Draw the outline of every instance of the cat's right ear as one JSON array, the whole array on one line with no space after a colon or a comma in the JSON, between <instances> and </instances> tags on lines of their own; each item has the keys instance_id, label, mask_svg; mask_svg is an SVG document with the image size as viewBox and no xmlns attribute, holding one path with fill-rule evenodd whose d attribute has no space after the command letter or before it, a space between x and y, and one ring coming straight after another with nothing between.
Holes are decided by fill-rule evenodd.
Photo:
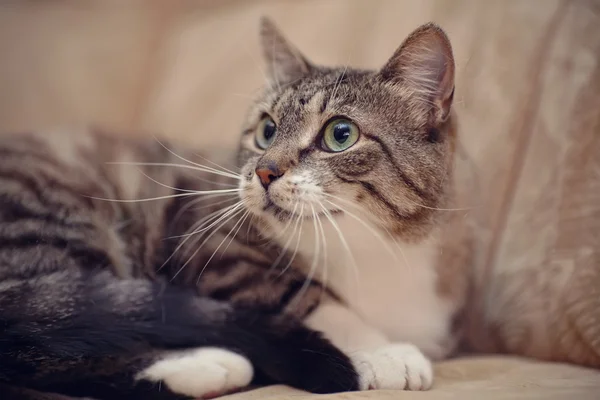
<instances>
[{"instance_id":1,"label":"cat's right ear","mask_svg":"<svg viewBox=\"0 0 600 400\"><path fill-rule=\"evenodd\" d=\"M455 66L450 41L442 29L433 23L429 23L420 27L413 32L408 37L383 68L380 72L380 76L385 80L397 85L400 90L408 92L410 97L419 102L424 107L428 108L433 124L438 124L446 120L449 114L453 98Z\"/></svg>"},{"instance_id":2,"label":"cat's right ear","mask_svg":"<svg viewBox=\"0 0 600 400\"><path fill-rule=\"evenodd\" d=\"M309 73L312 65L306 59L294 46L287 41L273 22L268 17L262 17L260 24L260 38L263 55L267 67L268 77L272 84L277 85L288 82L294 81Z\"/></svg>"}]
</instances>

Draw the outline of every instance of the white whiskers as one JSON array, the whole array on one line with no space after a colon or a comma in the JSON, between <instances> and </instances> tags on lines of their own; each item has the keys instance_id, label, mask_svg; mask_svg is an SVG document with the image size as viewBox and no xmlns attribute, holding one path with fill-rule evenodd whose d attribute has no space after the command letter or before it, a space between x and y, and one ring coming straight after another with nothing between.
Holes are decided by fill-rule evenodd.
<instances>
[{"instance_id":1,"label":"white whiskers","mask_svg":"<svg viewBox=\"0 0 600 400\"><path fill-rule=\"evenodd\" d=\"M327 243L325 234L323 226L320 218L316 214L316 219L319 229L321 236L323 248L323 267L322 282L323 286L327 287L328 272L327 257ZM318 202L318 207L324 208L322 204ZM318 215L318 210L317 213Z\"/></svg>"},{"instance_id":2,"label":"white whiskers","mask_svg":"<svg viewBox=\"0 0 600 400\"><path fill-rule=\"evenodd\" d=\"M220 258L222 259L222 257L230 246L233 241L239 232L244 223L250 214L250 211L246 211L242 216L238 222L239 224L238 228L236 230L232 236L229 242L223 251ZM234 226L235 227L231 229L233 229L236 227Z\"/></svg>"},{"instance_id":3,"label":"white whiskers","mask_svg":"<svg viewBox=\"0 0 600 400\"><path fill-rule=\"evenodd\" d=\"M238 190L225 190L223 191L205 191L186 193L180 193L176 194L153 197L149 198L135 199L115 199L105 198L90 196L85 196L85 197L97 200L112 202L123 203L132 203L141 202L156 201L160 200L176 198L181 197L186 197L193 196L201 194L211 194L216 192L219 193L226 193L235 192Z\"/></svg>"},{"instance_id":4,"label":"white whiskers","mask_svg":"<svg viewBox=\"0 0 600 400\"><path fill-rule=\"evenodd\" d=\"M290 302L289 301L288 307L291 308L295 307L297 301L301 299L310 285L314 277L314 275L318 266L318 262L320 250L320 237L316 220L319 219L312 204L310 205L315 237L313 258L311 264L309 271L305 280L302 286L298 292ZM301 240L299 235L298 242Z\"/></svg>"},{"instance_id":5,"label":"white whiskers","mask_svg":"<svg viewBox=\"0 0 600 400\"><path fill-rule=\"evenodd\" d=\"M196 156L213 165L216 167L217 167L226 172L228 172L238 177L242 176L240 174L225 167L199 154L195 153L194 153Z\"/></svg>"},{"instance_id":6,"label":"white whiskers","mask_svg":"<svg viewBox=\"0 0 600 400\"><path fill-rule=\"evenodd\" d=\"M191 165L172 163L145 162L135 162L117 161L112 162L108 162L105 164L114 165L120 165L143 166L154 166L169 167L176 168L187 169L214 174L236 179L240 179L240 175L231 172L221 171L211 167L202 166L201 164L195 164Z\"/></svg>"},{"instance_id":7,"label":"white whiskers","mask_svg":"<svg viewBox=\"0 0 600 400\"><path fill-rule=\"evenodd\" d=\"M350 259L351 262L355 280L358 289L360 292L360 282L359 269L354 256L342 232L334 218L331 213L324 205L320 204L320 205L323 210L324 214L330 223L337 233L341 243Z\"/></svg>"},{"instance_id":8,"label":"white whiskers","mask_svg":"<svg viewBox=\"0 0 600 400\"><path fill-rule=\"evenodd\" d=\"M341 74L338 79L337 79L329 99L328 102L328 104L332 102L335 98L335 96L340 85L347 71L347 64L344 68L343 72Z\"/></svg>"},{"instance_id":9,"label":"white whiskers","mask_svg":"<svg viewBox=\"0 0 600 400\"><path fill-rule=\"evenodd\" d=\"M293 234L292 238L298 232L298 236L295 247L294 251L289 261L279 274L279 276L283 275L292 264L298 251L300 242L303 223L302 215L304 210L304 205L302 205L300 212L297 217ZM299 227L297 226L299 222Z\"/></svg>"},{"instance_id":10,"label":"white whiskers","mask_svg":"<svg viewBox=\"0 0 600 400\"><path fill-rule=\"evenodd\" d=\"M271 271L278 266L284 256L286 255L292 240L295 236L300 218L300 216L298 216L295 221L296 221L294 229L285 244L281 250L279 255L272 264L270 270ZM283 238L287 230L291 224L294 219L290 218L282 230L279 234ZM292 214L295 215L295 212L298 206L298 201L296 201ZM272 239L267 243L269 243L274 239Z\"/></svg>"},{"instance_id":11,"label":"white whiskers","mask_svg":"<svg viewBox=\"0 0 600 400\"><path fill-rule=\"evenodd\" d=\"M196 163L181 156L176 153L168 147L161 142L158 138L154 137L157 142L161 146L171 154L177 158L185 162L201 169L206 172L212 172L218 174L223 174L226 173L217 169ZM230 173L230 177L238 178L242 175L234 173Z\"/></svg>"},{"instance_id":12,"label":"white whiskers","mask_svg":"<svg viewBox=\"0 0 600 400\"><path fill-rule=\"evenodd\" d=\"M199 282L203 273L207 267L218 251L227 239L232 233L235 229L235 232L231 238L231 240L223 252L225 252L239 231L238 224L241 228L241 226L245 220L249 213L249 211L244 211L246 212L242 215L225 236L223 239L213 252L204 265L198 275L197 282ZM208 237L199 247L194 254L196 254L199 250L204 244L215 232L221 229L219 228ZM231 218L221 225L221 227L225 225Z\"/></svg>"},{"instance_id":13,"label":"white whiskers","mask_svg":"<svg viewBox=\"0 0 600 400\"><path fill-rule=\"evenodd\" d=\"M390 247L384 237L370 224L351 212L335 203L331 201L326 199L325 201L332 205L334 207L342 211L346 214L354 219L362 225L367 229L380 240L388 252L393 256L396 261L398 261L396 254ZM326 194L327 196L349 204L350 205L356 207L354 203L330 194ZM400 247L401 253L402 251Z\"/></svg>"},{"instance_id":14,"label":"white whiskers","mask_svg":"<svg viewBox=\"0 0 600 400\"><path fill-rule=\"evenodd\" d=\"M175 279L191 262L211 237L215 234L232 219L238 215L243 212L242 206L234 209L227 212L224 216L220 217L218 221L211 225L211 227L220 221L222 221L204 240L193 252L188 258L187 260L172 277L171 280ZM196 241L198 241L205 235L203 234L198 237ZM211 229L209 228L204 228L204 230ZM191 235L188 237L192 237Z\"/></svg>"},{"instance_id":15,"label":"white whiskers","mask_svg":"<svg viewBox=\"0 0 600 400\"><path fill-rule=\"evenodd\" d=\"M232 205L218 210L206 216L196 223L192 228L193 229L191 233L169 237L164 239L181 238L185 238L178 245L167 259L163 263L159 268L159 270L165 267L169 262L186 243L191 238L195 235L206 231L214 226L237 210L242 207L242 202L239 201ZM205 227L206 224L211 224L207 227Z\"/></svg>"}]
</instances>

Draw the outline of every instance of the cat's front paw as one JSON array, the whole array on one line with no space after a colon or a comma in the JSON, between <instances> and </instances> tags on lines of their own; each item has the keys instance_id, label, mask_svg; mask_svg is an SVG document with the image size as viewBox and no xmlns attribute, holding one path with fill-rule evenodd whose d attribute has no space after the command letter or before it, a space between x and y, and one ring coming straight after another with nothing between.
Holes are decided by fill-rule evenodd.
<instances>
[{"instance_id":1,"label":"cat's front paw","mask_svg":"<svg viewBox=\"0 0 600 400\"><path fill-rule=\"evenodd\" d=\"M136 378L156 382L162 382L173 392L179 394L196 398L210 398L229 393L249 385L253 377L253 368L249 360L239 354L223 349L206 347L182 352L176 355L172 355L156 362L139 374Z\"/></svg>"},{"instance_id":2,"label":"cat's front paw","mask_svg":"<svg viewBox=\"0 0 600 400\"><path fill-rule=\"evenodd\" d=\"M433 381L433 369L431 363L415 345L401 343L387 345L371 351L362 351L352 354L351 358L359 376L360 390L384 389L407 390L427 390L431 388Z\"/></svg>"}]
</instances>

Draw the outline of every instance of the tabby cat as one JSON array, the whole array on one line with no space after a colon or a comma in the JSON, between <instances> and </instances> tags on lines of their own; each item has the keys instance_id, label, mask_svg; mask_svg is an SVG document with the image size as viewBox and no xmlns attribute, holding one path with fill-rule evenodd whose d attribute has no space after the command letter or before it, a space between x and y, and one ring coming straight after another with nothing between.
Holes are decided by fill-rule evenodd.
<instances>
[{"instance_id":1,"label":"tabby cat","mask_svg":"<svg viewBox=\"0 0 600 400\"><path fill-rule=\"evenodd\" d=\"M271 22L262 20L261 40L271 83L252 106L244 126L236 162L228 168L192 152L157 140L137 141L95 131L35 133L3 136L0 140L0 326L0 385L107 399L207 397L246 387L251 381L284 383L315 392L379 389L427 390L433 383L432 360L448 357L457 347L454 323L470 291L469 276L471 231L459 213L446 212L460 205L462 193L454 187L453 162L457 148L455 118L451 109L454 91L454 62L449 40L440 28L431 23L415 30L379 71L314 66L283 38Z\"/></svg>"},{"instance_id":2,"label":"tabby cat","mask_svg":"<svg viewBox=\"0 0 600 400\"><path fill-rule=\"evenodd\" d=\"M318 392L364 389L429 389L433 380L430 358L442 358L451 351L449 324L456 308L436 293L434 263L442 214L434 211L449 204L455 127L451 114L454 66L450 43L440 28L429 23L413 33L379 72L313 66L265 19L260 33L272 83L250 109L240 142L237 162L238 172L212 164L192 153L155 140L136 142L96 132L55 132L3 136L0 148L1 197L0 298L3 331L0 351L0 379L20 386L68 394L110 398L175 394L198 397L227 392L248 385L255 375ZM377 255L382 265L370 262ZM397 317L388 318L392 306Z\"/></svg>"}]
</instances>

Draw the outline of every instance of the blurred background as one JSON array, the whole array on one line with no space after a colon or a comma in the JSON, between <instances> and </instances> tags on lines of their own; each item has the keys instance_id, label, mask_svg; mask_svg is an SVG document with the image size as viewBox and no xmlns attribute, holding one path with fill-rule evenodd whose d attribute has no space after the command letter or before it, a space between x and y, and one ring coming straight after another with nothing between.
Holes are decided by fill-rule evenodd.
<instances>
[{"instance_id":1,"label":"blurred background","mask_svg":"<svg viewBox=\"0 0 600 400\"><path fill-rule=\"evenodd\" d=\"M412 30L424 22L435 21L446 30L454 46L457 73L455 107L459 115L461 143L476 172L480 192L473 204L478 222L478 264L499 275L529 274L600 263L598 236L600 229L600 1L594 0L125 0L0 0L0 132L86 124L101 125L117 132L151 132L199 146L234 146L247 105L264 80L258 42L258 20L261 15L271 16L289 38L314 62L376 68L381 66Z\"/></svg>"}]
</instances>

